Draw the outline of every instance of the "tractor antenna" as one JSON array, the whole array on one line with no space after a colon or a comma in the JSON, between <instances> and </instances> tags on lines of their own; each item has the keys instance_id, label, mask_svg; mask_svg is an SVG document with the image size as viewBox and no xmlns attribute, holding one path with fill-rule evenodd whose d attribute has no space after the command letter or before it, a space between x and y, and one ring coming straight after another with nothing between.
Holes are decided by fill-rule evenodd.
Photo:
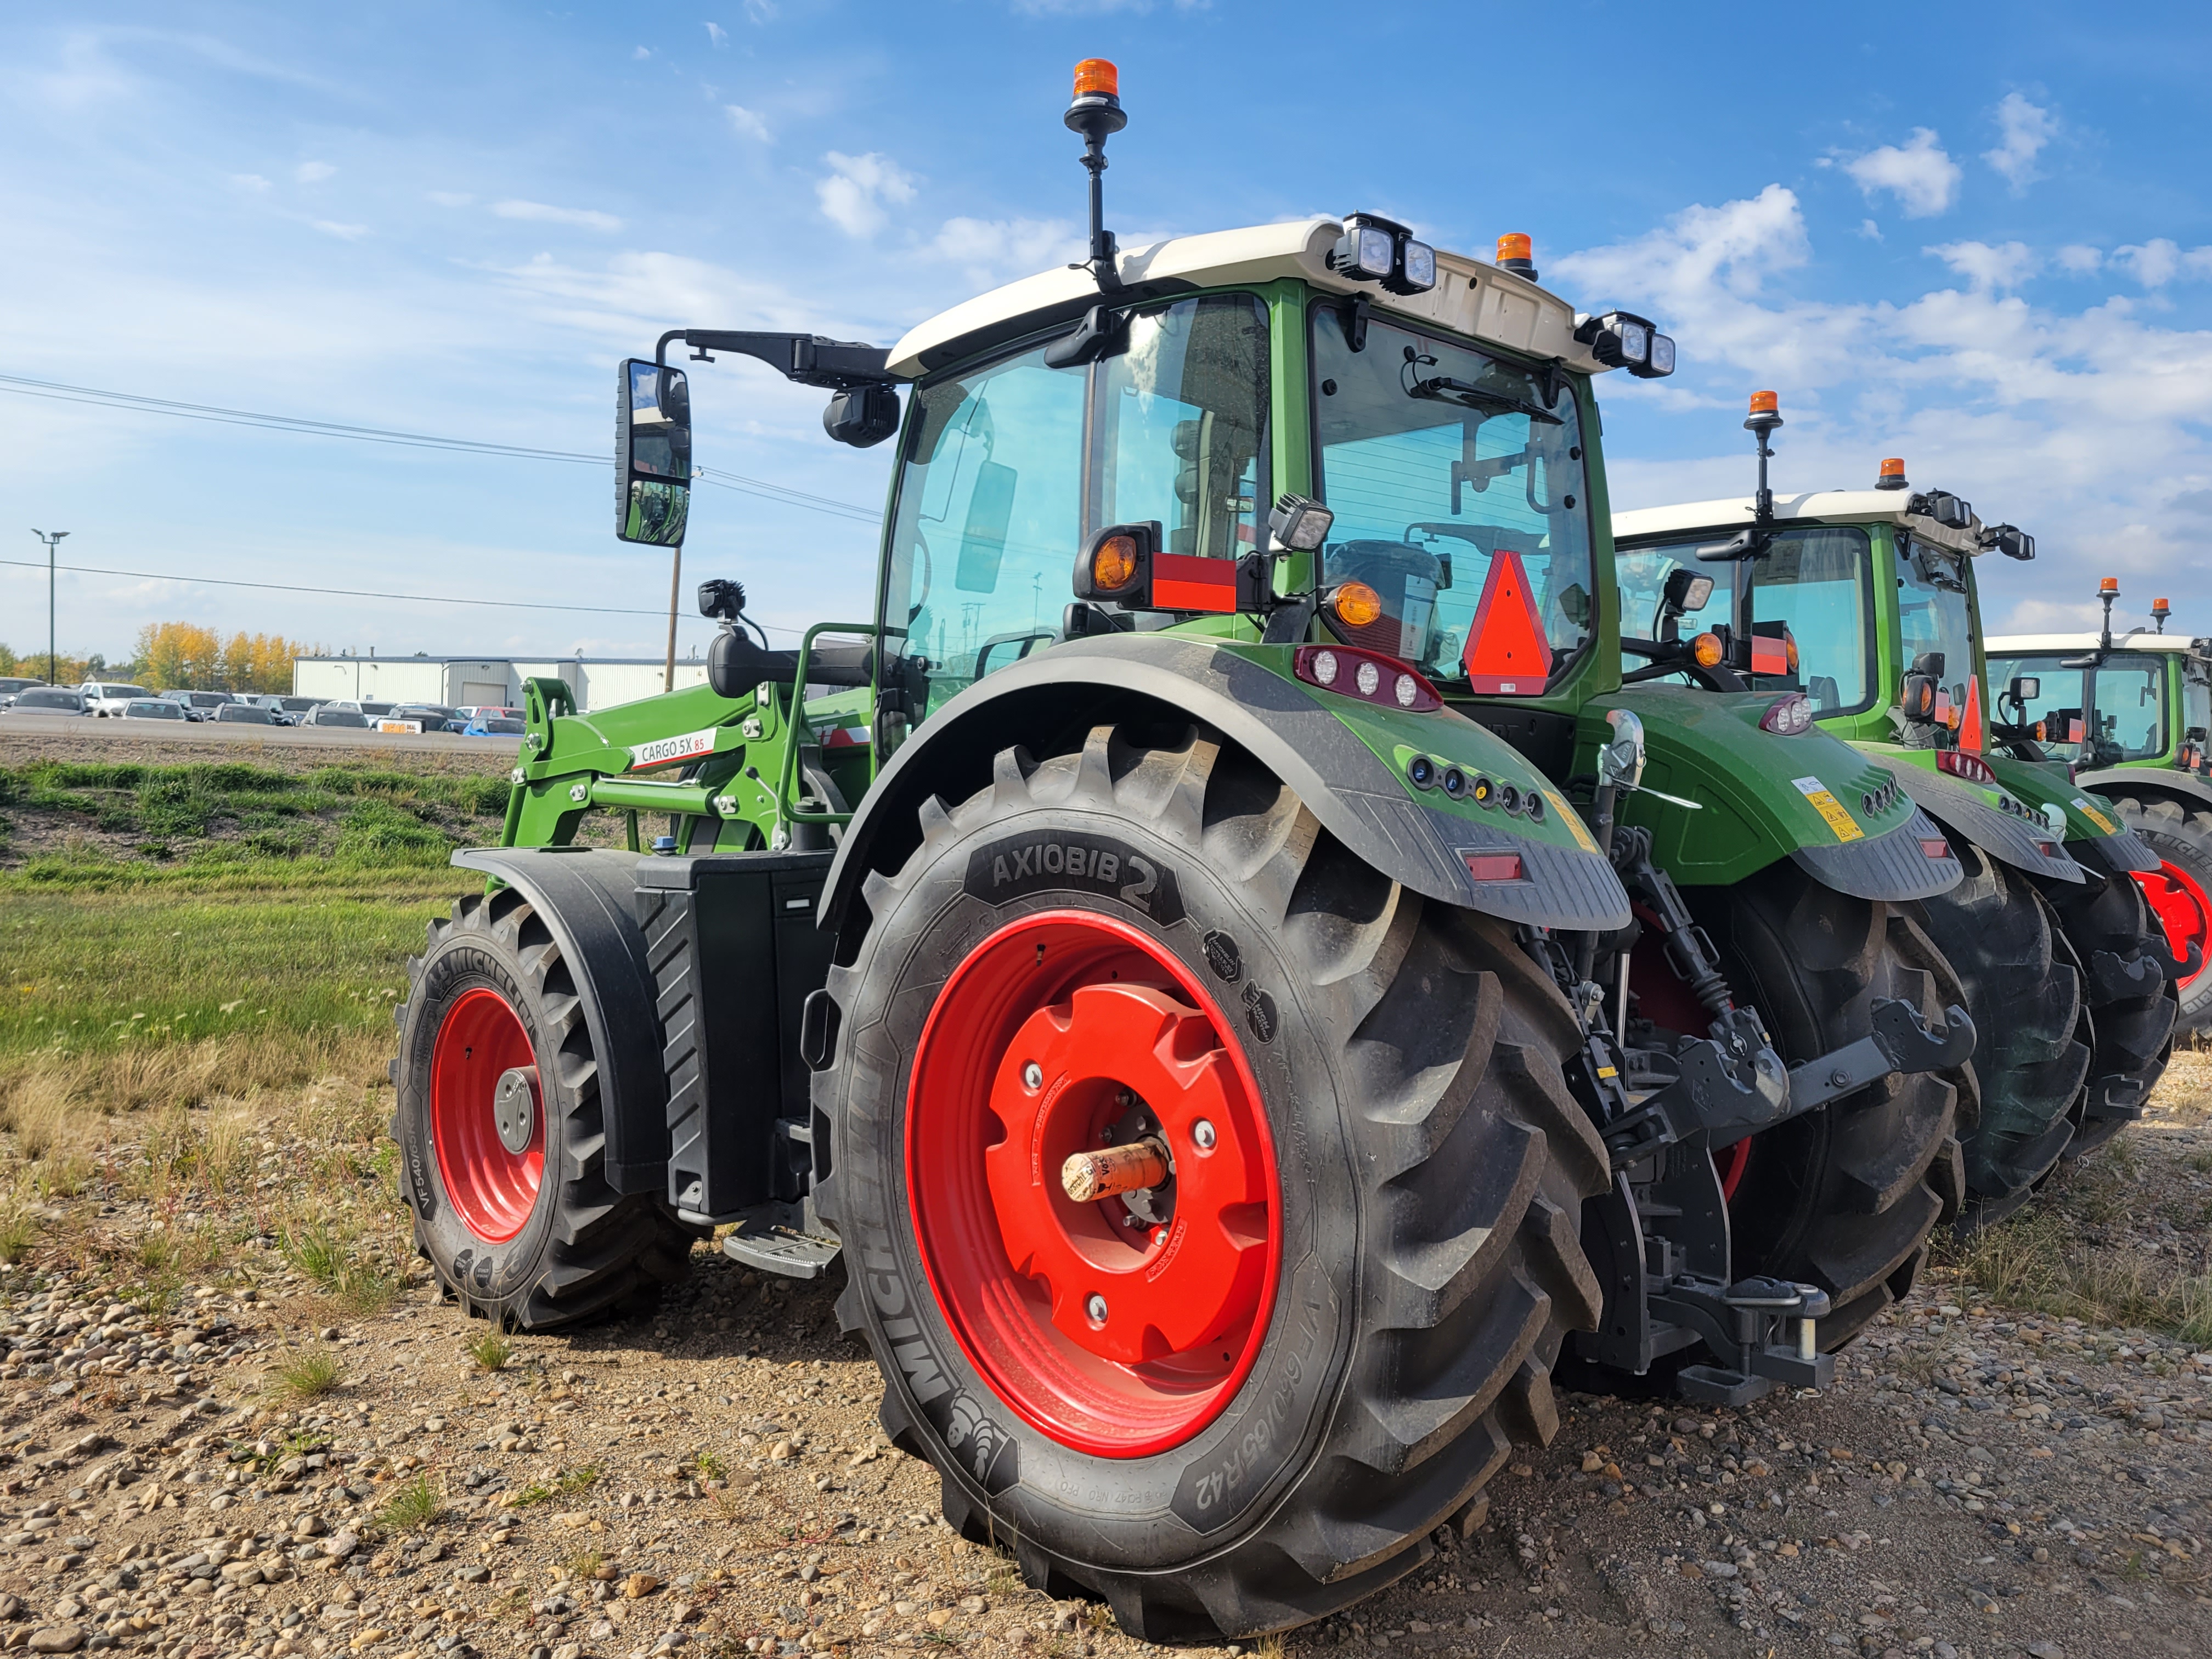
<instances>
[{"instance_id":1,"label":"tractor antenna","mask_svg":"<svg viewBox=\"0 0 2212 1659\"><path fill-rule=\"evenodd\" d=\"M1104 152L1106 137L1125 128L1127 118L1118 100L1118 70L1110 60L1091 58L1079 63L1074 70L1073 98L1063 118L1066 125L1086 141L1082 163L1089 174L1090 252L1083 266L1091 270L1102 292L1117 293L1124 287L1117 272L1115 238L1103 224L1103 173L1108 165Z\"/></svg>"}]
</instances>

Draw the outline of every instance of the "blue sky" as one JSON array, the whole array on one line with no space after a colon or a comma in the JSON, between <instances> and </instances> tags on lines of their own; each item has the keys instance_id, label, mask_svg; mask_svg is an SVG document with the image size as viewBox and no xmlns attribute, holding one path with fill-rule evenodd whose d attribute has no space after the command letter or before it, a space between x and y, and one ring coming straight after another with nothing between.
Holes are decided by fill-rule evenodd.
<instances>
[{"instance_id":1,"label":"blue sky","mask_svg":"<svg viewBox=\"0 0 2212 1659\"><path fill-rule=\"evenodd\" d=\"M2202 92L2212 33L2203 8L1859 7L1370 6L1019 0L893 5L731 0L677 7L169 4L11 8L0 18L1 375L250 410L597 454L607 449L613 363L672 325L798 329L880 343L975 290L1071 256L1083 181L1060 115L1077 58L1115 58L1133 125L1112 143L1109 216L1127 246L1156 235L1364 208L1410 221L1440 245L1484 254L1502 230L1533 234L1547 283L1580 305L1632 304L1678 335L1684 368L1669 383L1603 383L1615 500L1637 506L1746 488L1743 397L1774 386L1787 416L1775 479L1785 489L1867 483L1883 454L2041 537L2039 562L1984 570L1997 619L2023 627L2087 622L2095 575L2119 574L2132 610L2170 592L2185 627L2212 634L2200 528L2212 519L2212 232ZM338 441L31 397L1 385L0 559L43 561L28 527L70 530L64 562L156 574L62 578L62 647L124 654L141 623L172 617L363 649L659 653L665 628L650 616L466 609L222 588L215 577L653 611L666 603L666 557L614 541L606 469ZM712 488L696 501L684 576L738 575L772 625L863 613L875 544L865 520ZM694 380L703 465L872 511L882 501L890 447L855 453L823 439L818 395L730 359ZM0 641L44 646L46 573L0 564Z\"/></svg>"}]
</instances>

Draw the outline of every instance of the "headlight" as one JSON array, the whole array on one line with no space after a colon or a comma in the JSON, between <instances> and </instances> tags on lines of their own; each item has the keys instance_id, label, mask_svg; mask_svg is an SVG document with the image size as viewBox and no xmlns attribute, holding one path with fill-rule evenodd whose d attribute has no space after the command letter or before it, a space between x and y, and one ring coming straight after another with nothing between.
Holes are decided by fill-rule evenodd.
<instances>
[{"instance_id":1,"label":"headlight","mask_svg":"<svg viewBox=\"0 0 2212 1659\"><path fill-rule=\"evenodd\" d=\"M1651 377L1664 377L1675 372L1675 342L1672 337L1654 333L1651 339L1647 368Z\"/></svg>"},{"instance_id":2,"label":"headlight","mask_svg":"<svg viewBox=\"0 0 2212 1659\"><path fill-rule=\"evenodd\" d=\"M1436 258L1434 249L1430 246L1408 240L1403 246L1403 276L1406 287L1415 291L1425 291L1434 287L1436 280Z\"/></svg>"},{"instance_id":3,"label":"headlight","mask_svg":"<svg viewBox=\"0 0 2212 1659\"><path fill-rule=\"evenodd\" d=\"M1328 259L1328 267L1339 275L1355 281L1379 283L1389 293L1408 295L1428 290L1436 285L1436 260L1433 247L1413 240L1409 228L1372 214L1355 213L1346 217L1343 232Z\"/></svg>"},{"instance_id":4,"label":"headlight","mask_svg":"<svg viewBox=\"0 0 2212 1659\"><path fill-rule=\"evenodd\" d=\"M1624 367L1640 378L1654 378L1673 374L1675 362L1675 345L1672 337L1659 334L1649 320L1628 313L1615 311L1579 318L1573 337L1589 346L1594 357L1607 367Z\"/></svg>"},{"instance_id":5,"label":"headlight","mask_svg":"<svg viewBox=\"0 0 2212 1659\"><path fill-rule=\"evenodd\" d=\"M1650 332L1647 325L1623 319L1617 325L1620 356L1624 363L1632 366L1643 364L1648 362Z\"/></svg>"}]
</instances>

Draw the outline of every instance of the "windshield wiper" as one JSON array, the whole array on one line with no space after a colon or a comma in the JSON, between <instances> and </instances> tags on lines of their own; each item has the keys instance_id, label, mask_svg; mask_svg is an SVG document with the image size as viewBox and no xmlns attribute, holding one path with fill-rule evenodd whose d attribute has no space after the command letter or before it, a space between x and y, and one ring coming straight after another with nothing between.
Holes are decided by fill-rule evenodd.
<instances>
[{"instance_id":1,"label":"windshield wiper","mask_svg":"<svg viewBox=\"0 0 2212 1659\"><path fill-rule=\"evenodd\" d=\"M1516 413L1553 425L1564 425L1564 419L1531 400L1499 393L1455 378L1440 376L1415 381L1407 390L1407 395L1425 399L1452 402L1491 414Z\"/></svg>"}]
</instances>

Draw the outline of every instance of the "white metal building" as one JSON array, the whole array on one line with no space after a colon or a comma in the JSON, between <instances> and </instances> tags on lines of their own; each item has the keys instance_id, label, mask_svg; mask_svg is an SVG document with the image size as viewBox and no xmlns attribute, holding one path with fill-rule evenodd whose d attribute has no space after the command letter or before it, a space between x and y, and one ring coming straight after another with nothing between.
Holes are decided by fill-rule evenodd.
<instances>
[{"instance_id":1,"label":"white metal building","mask_svg":"<svg viewBox=\"0 0 2212 1659\"><path fill-rule=\"evenodd\" d=\"M597 659L577 657L534 659L417 655L408 657L343 656L295 659L293 695L330 700L413 702L449 706L522 706L522 680L533 678L559 678L570 686L580 710L601 709L662 692L665 662L661 659ZM705 683L706 665L702 658L677 662L674 684L678 689Z\"/></svg>"}]
</instances>

